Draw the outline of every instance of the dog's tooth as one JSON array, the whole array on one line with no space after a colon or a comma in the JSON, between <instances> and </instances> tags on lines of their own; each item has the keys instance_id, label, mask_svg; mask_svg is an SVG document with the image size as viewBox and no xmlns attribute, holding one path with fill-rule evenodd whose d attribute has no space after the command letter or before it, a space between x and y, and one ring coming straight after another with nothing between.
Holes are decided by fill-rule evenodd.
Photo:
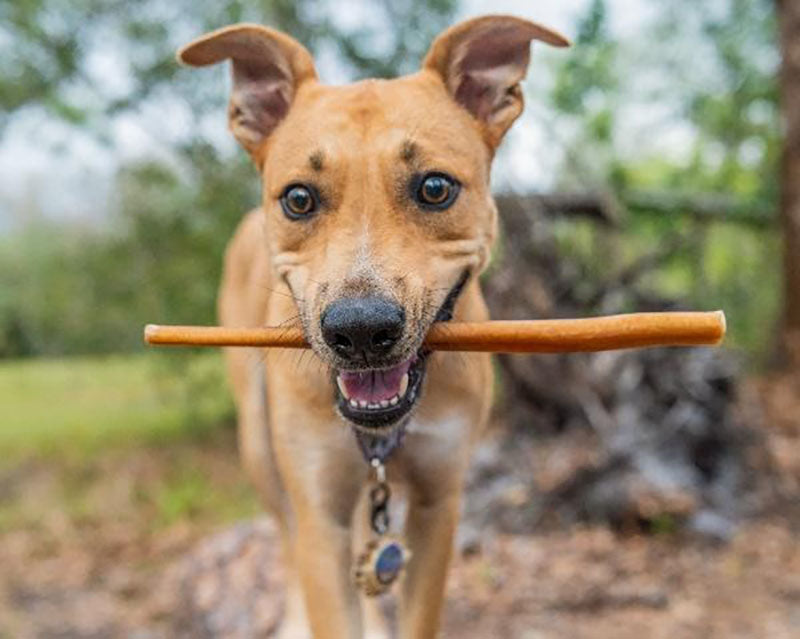
<instances>
[{"instance_id":1,"label":"dog's tooth","mask_svg":"<svg viewBox=\"0 0 800 639\"><path fill-rule=\"evenodd\" d=\"M389 407L390 403L388 400L381 400L380 405L383 408Z\"/></svg>"},{"instance_id":2,"label":"dog's tooth","mask_svg":"<svg viewBox=\"0 0 800 639\"><path fill-rule=\"evenodd\" d=\"M374 409L378 409L380 407L378 403L369 403L368 406L368 408L374 410Z\"/></svg>"},{"instance_id":3,"label":"dog's tooth","mask_svg":"<svg viewBox=\"0 0 800 639\"><path fill-rule=\"evenodd\" d=\"M405 395L408 389L409 383L409 376L407 372L401 380L399 390L397 395L401 397Z\"/></svg>"},{"instance_id":4,"label":"dog's tooth","mask_svg":"<svg viewBox=\"0 0 800 639\"><path fill-rule=\"evenodd\" d=\"M352 399L348 401L351 407L356 408L358 407L358 402L355 400Z\"/></svg>"},{"instance_id":5,"label":"dog's tooth","mask_svg":"<svg viewBox=\"0 0 800 639\"><path fill-rule=\"evenodd\" d=\"M359 407L363 409L368 407L368 402L361 400L358 403Z\"/></svg>"},{"instance_id":6,"label":"dog's tooth","mask_svg":"<svg viewBox=\"0 0 800 639\"><path fill-rule=\"evenodd\" d=\"M349 396L346 389L345 385L341 376L337 375L336 381L340 392L345 400L349 400Z\"/></svg>"},{"instance_id":7,"label":"dog's tooth","mask_svg":"<svg viewBox=\"0 0 800 639\"><path fill-rule=\"evenodd\" d=\"M399 397L397 396L395 396L389 400L389 404L392 405L396 405L399 401Z\"/></svg>"}]
</instances>

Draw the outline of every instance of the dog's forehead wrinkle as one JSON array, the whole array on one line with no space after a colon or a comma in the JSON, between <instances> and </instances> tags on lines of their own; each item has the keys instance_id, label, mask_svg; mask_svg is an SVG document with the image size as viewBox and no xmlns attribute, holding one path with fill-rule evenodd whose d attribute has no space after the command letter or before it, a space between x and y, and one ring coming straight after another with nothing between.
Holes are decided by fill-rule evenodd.
<instances>
[{"instance_id":1,"label":"dog's forehead wrinkle","mask_svg":"<svg viewBox=\"0 0 800 639\"><path fill-rule=\"evenodd\" d=\"M323 151L318 149L312 152L309 156L309 164L312 170L316 172L322 171L324 167L324 161L325 157Z\"/></svg>"},{"instance_id":2,"label":"dog's forehead wrinkle","mask_svg":"<svg viewBox=\"0 0 800 639\"><path fill-rule=\"evenodd\" d=\"M401 147L400 156L404 162L409 163L414 159L418 151L416 143L410 138L406 138L403 142Z\"/></svg>"}]
</instances>

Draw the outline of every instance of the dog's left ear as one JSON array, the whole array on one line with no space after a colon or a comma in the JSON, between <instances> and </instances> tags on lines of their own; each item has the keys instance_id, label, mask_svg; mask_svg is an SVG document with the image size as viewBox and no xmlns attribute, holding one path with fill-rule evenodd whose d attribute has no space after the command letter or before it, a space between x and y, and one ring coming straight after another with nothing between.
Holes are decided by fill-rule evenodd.
<instances>
[{"instance_id":1,"label":"dog's left ear","mask_svg":"<svg viewBox=\"0 0 800 639\"><path fill-rule=\"evenodd\" d=\"M423 68L435 71L442 78L449 93L483 125L488 143L496 148L507 130L523 110L523 99L520 84L527 71L530 57L530 44L535 39L557 47L569 46L569 40L557 33L530 21L510 16L485 16L457 24L439 35L432 45L423 63Z\"/></svg>"}]
</instances>

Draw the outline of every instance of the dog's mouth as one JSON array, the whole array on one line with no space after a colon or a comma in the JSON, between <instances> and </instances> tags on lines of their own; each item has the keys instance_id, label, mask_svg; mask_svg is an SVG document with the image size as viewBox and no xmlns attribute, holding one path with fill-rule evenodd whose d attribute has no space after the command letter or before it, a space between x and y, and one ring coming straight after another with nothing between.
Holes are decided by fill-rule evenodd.
<instances>
[{"instance_id":1,"label":"dog's mouth","mask_svg":"<svg viewBox=\"0 0 800 639\"><path fill-rule=\"evenodd\" d=\"M335 371L335 390L337 407L343 416L358 427L372 430L385 428L396 424L409 414L420 396L428 352L421 350L410 358L394 366L367 370L343 370Z\"/></svg>"},{"instance_id":2,"label":"dog's mouth","mask_svg":"<svg viewBox=\"0 0 800 639\"><path fill-rule=\"evenodd\" d=\"M359 370L338 369L333 372L335 401L341 415L357 428L367 432L383 434L394 426L402 423L419 401L425 376L426 363L431 352L422 344L411 357L395 365ZM449 292L434 317L434 322L446 322L452 320L455 304L469 278L470 272L466 268Z\"/></svg>"}]
</instances>

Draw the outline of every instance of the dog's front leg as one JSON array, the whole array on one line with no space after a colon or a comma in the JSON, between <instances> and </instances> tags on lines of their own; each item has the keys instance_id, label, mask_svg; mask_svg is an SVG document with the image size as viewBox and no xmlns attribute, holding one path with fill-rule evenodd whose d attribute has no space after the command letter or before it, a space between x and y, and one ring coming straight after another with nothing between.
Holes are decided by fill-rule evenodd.
<instances>
[{"instance_id":1,"label":"dog's front leg","mask_svg":"<svg viewBox=\"0 0 800 639\"><path fill-rule=\"evenodd\" d=\"M351 554L351 543L350 530L329 516L309 509L298 512L297 533L294 542L295 564L303 591L307 613L314 639L361 639L360 604L350 576Z\"/></svg>"},{"instance_id":2,"label":"dog's front leg","mask_svg":"<svg viewBox=\"0 0 800 639\"><path fill-rule=\"evenodd\" d=\"M434 639L438 633L448 567L452 551L453 539L459 516L459 497L457 491L429 501L419 496L411 496L406 530L408 543L413 553L403 585L400 621L400 636L404 639Z\"/></svg>"},{"instance_id":3,"label":"dog's front leg","mask_svg":"<svg viewBox=\"0 0 800 639\"><path fill-rule=\"evenodd\" d=\"M307 616L313 639L361 639L361 625L359 601L351 575L352 550L351 529L352 516L366 476L363 461L346 447L326 441L322 435L317 442L302 442L303 436L295 434L290 445L279 435L277 439L279 457L293 515L292 538L290 542L294 569L303 593Z\"/></svg>"}]
</instances>

